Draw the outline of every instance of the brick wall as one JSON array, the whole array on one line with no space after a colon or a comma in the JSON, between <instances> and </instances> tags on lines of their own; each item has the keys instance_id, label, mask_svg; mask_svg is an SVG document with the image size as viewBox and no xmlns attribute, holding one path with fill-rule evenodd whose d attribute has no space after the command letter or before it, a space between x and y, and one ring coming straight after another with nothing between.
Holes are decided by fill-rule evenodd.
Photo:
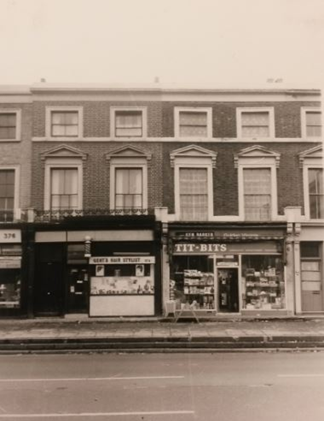
<instances>
[{"instance_id":1,"label":"brick wall","mask_svg":"<svg viewBox=\"0 0 324 421\"><path fill-rule=\"evenodd\" d=\"M163 137L174 137L174 106L183 107L187 106L194 107L212 107L213 111L213 137L220 138L234 138L237 136L236 123L236 109L239 107L274 107L275 121L275 136L281 138L286 138L301 137L301 106L319 106L319 102L232 102L205 103L199 102L163 102Z\"/></svg>"},{"instance_id":2,"label":"brick wall","mask_svg":"<svg viewBox=\"0 0 324 421\"><path fill-rule=\"evenodd\" d=\"M251 143L230 143L226 144L204 143L198 145L212 151L217 152L217 165L213 172L213 183L214 215L218 216L225 215L238 215L238 171L234 166L234 155L243 149L252 146ZM303 206L303 193L302 170L299 166L299 162L298 153L309 149L317 145L316 143L288 143L280 144L262 143L262 146L270 150L281 154L280 165L277 171L278 207L278 214L283 215L285 206ZM163 205L169 207L169 213L174 213L174 170L170 165L170 154L173 150L190 145L177 142L163 144L163 157L164 161L163 170Z\"/></svg>"},{"instance_id":3,"label":"brick wall","mask_svg":"<svg viewBox=\"0 0 324 421\"><path fill-rule=\"evenodd\" d=\"M0 167L10 166L12 165L19 166L20 170L20 178L19 182L20 188L18 208L26 208L30 206L31 180L31 104L21 103L0 103L0 110L10 109L21 110L21 141L0 141Z\"/></svg>"},{"instance_id":4,"label":"brick wall","mask_svg":"<svg viewBox=\"0 0 324 421\"><path fill-rule=\"evenodd\" d=\"M84 153L88 154L87 158L83 163L83 208L87 209L104 208L109 208L109 200L110 182L109 163L104 156L116 149L129 144L130 143L112 142L107 143L89 142L73 142L72 146ZM152 158L148 165L148 208L162 206L162 151L161 144L157 143L151 143L137 142L136 147L140 149L145 153L151 154ZM59 142L34 142L33 147L33 170L32 181L33 185L32 198L32 206L38 209L43 209L44 203L44 163L40 158L40 154L53 148L61 146Z\"/></svg>"},{"instance_id":5,"label":"brick wall","mask_svg":"<svg viewBox=\"0 0 324 421\"><path fill-rule=\"evenodd\" d=\"M46 106L70 106L83 107L83 127L84 137L110 137L110 108L114 106L147 106L148 131L148 137L162 137L162 120L161 116L162 108L161 103L157 102L120 102L98 101L35 101L33 104L33 137L45 137L46 113Z\"/></svg>"}]
</instances>

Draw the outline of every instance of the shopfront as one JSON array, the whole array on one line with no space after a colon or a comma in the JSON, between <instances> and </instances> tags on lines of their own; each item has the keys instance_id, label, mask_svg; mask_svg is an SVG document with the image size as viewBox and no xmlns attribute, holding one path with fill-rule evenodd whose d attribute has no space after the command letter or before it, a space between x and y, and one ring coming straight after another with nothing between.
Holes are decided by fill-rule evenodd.
<instances>
[{"instance_id":1,"label":"shopfront","mask_svg":"<svg viewBox=\"0 0 324 421\"><path fill-rule=\"evenodd\" d=\"M37 232L35 236L35 257L34 310L34 314L38 316L56 316L83 313L93 317L108 316L153 316L161 311L161 285L159 273L160 269L159 263L160 243L155 240L155 231L151 229L138 230L134 229L112 230L47 231Z\"/></svg>"},{"instance_id":2,"label":"shopfront","mask_svg":"<svg viewBox=\"0 0 324 421\"><path fill-rule=\"evenodd\" d=\"M191 231L185 232L178 231L171 233L170 286L170 299L176 300L176 309L185 308L216 313L240 313L244 314L262 312L284 312L286 308L286 296L283 248L283 231L272 233L262 231L246 232L239 230L231 234L225 231L215 230L206 232Z\"/></svg>"},{"instance_id":3,"label":"shopfront","mask_svg":"<svg viewBox=\"0 0 324 421\"><path fill-rule=\"evenodd\" d=\"M21 306L21 268L22 256L21 231L16 229L1 229L0 232L0 314L8 315L11 314L19 314Z\"/></svg>"}]
</instances>

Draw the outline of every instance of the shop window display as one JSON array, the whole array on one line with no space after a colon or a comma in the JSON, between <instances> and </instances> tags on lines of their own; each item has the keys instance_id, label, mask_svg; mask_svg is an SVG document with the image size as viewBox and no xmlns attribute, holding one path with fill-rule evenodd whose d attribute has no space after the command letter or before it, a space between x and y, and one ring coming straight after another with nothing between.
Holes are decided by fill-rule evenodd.
<instances>
[{"instance_id":1,"label":"shop window display","mask_svg":"<svg viewBox=\"0 0 324 421\"><path fill-rule=\"evenodd\" d=\"M20 303L20 269L1 269L0 274L0 308L8 308L19 307Z\"/></svg>"},{"instance_id":2,"label":"shop window display","mask_svg":"<svg viewBox=\"0 0 324 421\"><path fill-rule=\"evenodd\" d=\"M283 264L281 256L252 256L242 256L242 271L243 303L243 308L247 310L264 310L285 309L285 285L283 275Z\"/></svg>"},{"instance_id":3,"label":"shop window display","mask_svg":"<svg viewBox=\"0 0 324 421\"><path fill-rule=\"evenodd\" d=\"M215 309L214 271L213 266L213 260L208 258L208 256L178 256L174 257L173 268L173 273L171 273L171 277L174 282L171 283L172 287L170 293L170 297L176 301L176 309L186 308L196 310L211 310Z\"/></svg>"}]
</instances>

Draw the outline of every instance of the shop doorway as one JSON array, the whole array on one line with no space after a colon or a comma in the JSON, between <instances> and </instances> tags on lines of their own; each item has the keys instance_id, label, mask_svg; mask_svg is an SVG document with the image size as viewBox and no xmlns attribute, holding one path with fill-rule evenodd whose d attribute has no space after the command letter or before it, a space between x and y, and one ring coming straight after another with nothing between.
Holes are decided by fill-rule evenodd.
<instances>
[{"instance_id":1,"label":"shop doorway","mask_svg":"<svg viewBox=\"0 0 324 421\"><path fill-rule=\"evenodd\" d=\"M76 266L68 266L68 302L67 309L68 313L88 313L89 299L89 285L88 266L74 265Z\"/></svg>"},{"instance_id":2,"label":"shop doorway","mask_svg":"<svg viewBox=\"0 0 324 421\"><path fill-rule=\"evenodd\" d=\"M64 312L64 275L63 252L63 244L39 244L36 250L36 263L34 297L34 310L36 315L44 316L48 315L53 316L62 315Z\"/></svg>"},{"instance_id":3,"label":"shop doorway","mask_svg":"<svg viewBox=\"0 0 324 421\"><path fill-rule=\"evenodd\" d=\"M218 292L218 311L223 312L234 313L239 312L239 301L238 278L238 268L217 268Z\"/></svg>"}]
</instances>

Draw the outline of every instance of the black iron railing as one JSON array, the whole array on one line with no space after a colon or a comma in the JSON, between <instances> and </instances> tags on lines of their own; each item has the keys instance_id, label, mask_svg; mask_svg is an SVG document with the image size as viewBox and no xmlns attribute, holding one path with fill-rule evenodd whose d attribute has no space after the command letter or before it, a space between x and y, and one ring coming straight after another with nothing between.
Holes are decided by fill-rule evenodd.
<instances>
[{"instance_id":1,"label":"black iron railing","mask_svg":"<svg viewBox=\"0 0 324 421\"><path fill-rule=\"evenodd\" d=\"M34 222L45 222L60 221L65 219L76 218L99 218L113 216L133 216L154 215L154 209L138 209L132 208L130 209L85 209L81 210L73 209L45 210L34 210Z\"/></svg>"}]
</instances>

